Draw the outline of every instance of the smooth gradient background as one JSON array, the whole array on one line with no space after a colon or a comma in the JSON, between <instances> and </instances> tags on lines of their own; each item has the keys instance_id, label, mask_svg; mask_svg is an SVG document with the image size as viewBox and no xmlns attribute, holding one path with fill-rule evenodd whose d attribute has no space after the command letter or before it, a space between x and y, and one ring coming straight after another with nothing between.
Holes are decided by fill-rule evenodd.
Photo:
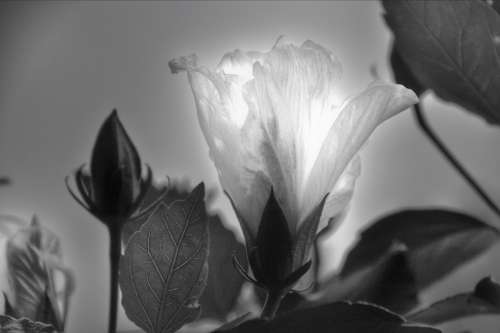
<instances>
[{"instance_id":1,"label":"smooth gradient background","mask_svg":"<svg viewBox=\"0 0 500 333\"><path fill-rule=\"evenodd\" d=\"M344 64L343 94L347 96L360 91L371 81L370 67L374 66L381 78L391 79L387 58L391 36L383 21L379 1L287 2L73 2L16 2L1 1L0 6L0 174L12 177L13 185L0 189L0 213L17 215L28 220L33 213L61 237L67 264L73 268L77 278L77 289L72 301L67 332L104 332L106 327L108 290L107 235L103 226L80 207L67 193L62 179L83 163L88 162L94 138L101 123L113 108L117 108L121 119L139 150L143 160L151 165L157 176L188 177L193 184L204 180L208 186L217 186L216 172L208 156L207 147L198 126L192 95L185 75L170 75L167 64L171 58L196 52L203 64L214 67L224 53L236 48L265 51L271 47L278 36L284 34L297 43L311 39L333 50ZM388 212L407 207L450 207L468 212L490 223L500 225L499 221L441 157L417 128L409 109L380 127L365 146L362 154L363 166L350 212L341 228L328 242L329 267L333 269L339 263L343 252L355 238L355 232L368 222ZM451 104L445 104L430 95L424 98L423 103L432 125L496 201L500 203L500 128L489 126L482 120ZM427 302L461 291L470 290L476 281L488 274L500 276L500 247L497 246L477 261L462 268L449 278L424 293L423 301ZM500 317L482 317L479 321L462 320L446 326L449 332L481 326L483 332L493 332L500 324ZM236 228L235 219L225 198L220 194L216 205L225 211L227 218ZM134 328L121 311L119 329Z\"/></svg>"}]
</instances>

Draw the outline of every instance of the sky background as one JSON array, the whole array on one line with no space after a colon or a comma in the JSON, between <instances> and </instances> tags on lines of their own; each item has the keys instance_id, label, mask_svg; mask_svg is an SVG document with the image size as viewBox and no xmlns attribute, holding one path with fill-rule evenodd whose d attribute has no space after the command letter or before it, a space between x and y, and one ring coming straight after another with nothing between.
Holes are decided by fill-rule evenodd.
<instances>
[{"instance_id":1,"label":"sky background","mask_svg":"<svg viewBox=\"0 0 500 333\"><path fill-rule=\"evenodd\" d=\"M72 301L67 332L105 332L107 316L108 274L106 229L71 198L64 187L64 177L89 159L95 136L101 123L113 108L117 108L122 121L139 150L143 161L151 165L158 179L165 175L189 178L193 184L203 181L209 186L218 186L215 169L209 159L207 147L198 126L193 98L185 75L170 75L167 63L172 58L197 52L202 64L214 68L224 53L235 49L267 51L281 34L298 44L309 38L334 51L342 61L344 68L341 94L348 96L363 90L371 80L370 67L375 66L380 77L388 80L392 77L386 63L391 36L383 21L379 1L315 2L148 2L2 2L0 7L0 174L13 178L12 186L0 189L0 213L17 215L27 220L35 212L44 224L60 235L67 264L72 267L77 278L77 288ZM388 212L407 207L446 207L468 212L490 223L500 222L446 163L417 128L412 113L408 110L381 126L362 151L362 171L348 216L339 230L328 242L326 249L333 269L362 226ZM488 125L482 120L453 105L443 103L429 94L422 102L433 126L496 201L500 203L500 129ZM496 246L479 260L462 268L452 277L426 291L422 300L426 302L461 291L469 290L484 275L500 276L500 247ZM500 317L482 317L482 332L491 332L500 325ZM229 222L235 225L235 219L225 198L220 194L215 205L224 211ZM448 324L449 333L477 326L477 322L468 320ZM119 329L134 328L121 311Z\"/></svg>"}]
</instances>

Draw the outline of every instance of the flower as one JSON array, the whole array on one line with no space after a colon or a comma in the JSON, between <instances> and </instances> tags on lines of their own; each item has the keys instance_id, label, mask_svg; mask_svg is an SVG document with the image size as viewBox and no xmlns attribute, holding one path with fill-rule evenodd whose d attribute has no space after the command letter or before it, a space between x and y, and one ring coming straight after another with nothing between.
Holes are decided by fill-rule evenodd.
<instances>
[{"instance_id":1,"label":"flower","mask_svg":"<svg viewBox=\"0 0 500 333\"><path fill-rule=\"evenodd\" d=\"M196 54L172 60L169 65L172 72L186 71L194 96L199 122L206 140L222 186L230 198L237 213L248 244L254 243L258 233L261 219L271 188L286 218L289 230L294 240L300 238L305 223L313 223L309 218L327 195L322 209L320 225L324 226L332 218L342 212L350 200L356 179L360 171L360 160L357 153L369 136L379 124L418 101L414 92L402 86L378 81L370 84L363 92L338 105L337 87L341 74L341 65L338 59L327 49L311 41L306 41L300 46L286 43L281 37L269 52L243 52L239 50L225 54L214 72L198 65ZM296 262L295 269L304 262Z\"/></svg>"},{"instance_id":2,"label":"flower","mask_svg":"<svg viewBox=\"0 0 500 333\"><path fill-rule=\"evenodd\" d=\"M75 195L69 186L67 177L66 182L69 192L81 205L104 223L111 228L121 228L126 221L137 209L142 202L144 196L150 186L152 176L149 167L147 178L142 180L141 162L138 152L119 119L115 109L104 122L99 131L92 153L90 167L90 173L82 166L75 173L74 178L82 200Z\"/></svg>"},{"instance_id":3,"label":"flower","mask_svg":"<svg viewBox=\"0 0 500 333\"><path fill-rule=\"evenodd\" d=\"M17 318L26 318L52 325L58 331L63 331L70 299L74 289L74 279L72 271L63 262L61 245L58 237L51 231L42 225L36 215L32 219L30 224L26 225L23 221L15 232L5 234L7 238L5 249L5 260L7 271L7 278L9 286L9 296L4 293L5 314Z\"/></svg>"}]
</instances>

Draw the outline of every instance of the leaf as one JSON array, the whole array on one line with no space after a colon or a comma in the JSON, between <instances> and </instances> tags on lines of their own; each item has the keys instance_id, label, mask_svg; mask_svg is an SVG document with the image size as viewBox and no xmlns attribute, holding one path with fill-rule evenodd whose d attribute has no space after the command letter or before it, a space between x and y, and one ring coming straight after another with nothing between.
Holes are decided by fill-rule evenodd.
<instances>
[{"instance_id":1,"label":"leaf","mask_svg":"<svg viewBox=\"0 0 500 333\"><path fill-rule=\"evenodd\" d=\"M209 269L207 285L200 300L202 308L201 318L212 318L224 321L229 313L235 306L243 284L244 280L240 274L233 268L232 261L233 254L240 258L246 258L245 248L243 244L237 240L233 232L224 226L218 215L213 215L209 217L209 230L210 238L208 263ZM245 270L247 269L247 260L239 260Z\"/></svg>"},{"instance_id":2,"label":"leaf","mask_svg":"<svg viewBox=\"0 0 500 333\"><path fill-rule=\"evenodd\" d=\"M243 266L247 269L246 253L244 244L237 240L233 232L224 226L219 215L207 213L208 217L208 226L210 238L208 263L209 269L207 285L200 300L202 308L201 318L210 318L224 321L226 317L234 307L241 290L244 280L232 266L232 257L236 254ZM161 202L167 205L176 200L185 199L189 196L191 190L187 181L170 180L168 186L161 184L151 186L143 202L140 215L126 224L122 233L126 243L133 233L140 228L156 205ZM205 196L208 205L213 200L215 190L208 190Z\"/></svg>"},{"instance_id":3,"label":"leaf","mask_svg":"<svg viewBox=\"0 0 500 333\"><path fill-rule=\"evenodd\" d=\"M39 322L35 322L30 320L26 318L16 319L10 316L0 315L0 332L5 333L54 333L54 328L50 325Z\"/></svg>"},{"instance_id":4,"label":"leaf","mask_svg":"<svg viewBox=\"0 0 500 333\"><path fill-rule=\"evenodd\" d=\"M340 274L342 278L375 262L388 251L395 242L406 245L409 264L415 275L418 288L424 288L448 274L466 262L474 258L489 248L498 240L499 231L471 216L452 211L435 209L436 210L405 210L391 214L380 219L362 232L358 241L348 254Z\"/></svg>"},{"instance_id":5,"label":"leaf","mask_svg":"<svg viewBox=\"0 0 500 333\"><path fill-rule=\"evenodd\" d=\"M169 207L163 203L157 205L146 221L141 227L130 239L120 263L120 284L123 295L122 303L128 318L148 333L165 333L174 332L186 323L195 320L199 316L201 311L198 301L206 285L208 269L207 261L208 257L208 238L207 217L203 201L204 195L204 186L202 182L191 193L188 198L175 201Z\"/></svg>"},{"instance_id":6,"label":"leaf","mask_svg":"<svg viewBox=\"0 0 500 333\"><path fill-rule=\"evenodd\" d=\"M321 284L318 294L319 298L316 302L323 303L330 303L336 301L346 300L357 301L365 301L383 306L393 311L400 313L404 313L415 307L418 303L418 292L413 272L409 266L406 247L401 244L394 244L385 255L380 258L373 264L358 270L340 279L336 274Z\"/></svg>"},{"instance_id":7,"label":"leaf","mask_svg":"<svg viewBox=\"0 0 500 333\"><path fill-rule=\"evenodd\" d=\"M146 221L159 202L162 202L167 192L167 187L163 184L152 184L148 189L143 199L143 201L139 209L138 208L139 214L133 217L126 222L123 227L122 232L122 236L123 244L127 244L130 238ZM188 191L181 199L185 199L189 195ZM164 202L168 205L170 202Z\"/></svg>"},{"instance_id":8,"label":"leaf","mask_svg":"<svg viewBox=\"0 0 500 333\"><path fill-rule=\"evenodd\" d=\"M436 95L447 101L455 103L479 115L489 122L495 124L500 124L500 63L499 59L500 49L500 17L492 8L482 1L428 0L411 1L407 0L399 1L383 0L386 22L394 33L396 49L420 84L433 90Z\"/></svg>"},{"instance_id":9,"label":"leaf","mask_svg":"<svg viewBox=\"0 0 500 333\"><path fill-rule=\"evenodd\" d=\"M313 332L324 333L330 332L341 333L358 333L362 332L379 333L439 333L440 331L434 328L409 324L404 318L383 308L365 303L358 303L338 302L330 304L294 311L288 313L277 317L272 321L254 320L248 321L233 329L223 332L232 333L286 333L290 332L297 333L309 333Z\"/></svg>"},{"instance_id":10,"label":"leaf","mask_svg":"<svg viewBox=\"0 0 500 333\"><path fill-rule=\"evenodd\" d=\"M138 210L139 214L133 217L124 225L122 233L123 242L125 245L134 232L138 230L145 221L153 209L155 209L155 205L161 201L168 205L174 201L180 199L186 199L191 192L192 188L187 180L169 179L168 184L163 183L153 184L149 187ZM206 190L205 199L206 206L210 206L214 199L216 191L213 189Z\"/></svg>"},{"instance_id":11,"label":"leaf","mask_svg":"<svg viewBox=\"0 0 500 333\"><path fill-rule=\"evenodd\" d=\"M51 324L59 331L63 330L67 306L72 289L67 288L60 293L56 288L55 274L57 270L63 273L66 285L72 285L70 271L62 263L62 253L58 237L50 231L42 227L36 216L34 216L30 226L20 230L7 241L6 249L7 267L10 287L12 291L12 297L9 301L12 311L18 317L26 317L32 320L39 321ZM62 301L61 310L57 302Z\"/></svg>"},{"instance_id":12,"label":"leaf","mask_svg":"<svg viewBox=\"0 0 500 333\"><path fill-rule=\"evenodd\" d=\"M489 314L500 314L500 285L487 276L476 284L474 291L453 296L437 302L428 307L413 314L409 315L409 319L416 322L420 322L430 324L439 324L456 319L469 316Z\"/></svg>"},{"instance_id":13,"label":"leaf","mask_svg":"<svg viewBox=\"0 0 500 333\"><path fill-rule=\"evenodd\" d=\"M23 219L13 215L4 214L0 214L0 234L7 237L11 237L17 232L21 229L26 227L29 223Z\"/></svg>"},{"instance_id":14,"label":"leaf","mask_svg":"<svg viewBox=\"0 0 500 333\"><path fill-rule=\"evenodd\" d=\"M427 89L420 84L422 83L419 82L397 50L394 44L391 48L390 62L394 75L395 81L414 91L418 96L422 95Z\"/></svg>"}]
</instances>

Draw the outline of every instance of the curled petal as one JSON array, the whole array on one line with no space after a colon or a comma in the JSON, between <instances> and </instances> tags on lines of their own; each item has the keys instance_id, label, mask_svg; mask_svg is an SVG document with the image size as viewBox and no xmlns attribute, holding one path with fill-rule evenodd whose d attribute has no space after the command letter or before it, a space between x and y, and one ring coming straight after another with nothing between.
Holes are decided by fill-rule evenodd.
<instances>
[{"instance_id":1,"label":"curled petal","mask_svg":"<svg viewBox=\"0 0 500 333\"><path fill-rule=\"evenodd\" d=\"M356 181L361 171L361 163L360 158L357 154L351 161L346 168L335 184L333 189L330 192L326 200L321 217L318 229L319 232L328 225L331 225L330 220L343 213L343 212L348 205L352 197ZM342 219L336 219L334 222L338 223Z\"/></svg>"},{"instance_id":2,"label":"curled petal","mask_svg":"<svg viewBox=\"0 0 500 333\"><path fill-rule=\"evenodd\" d=\"M221 71L228 66L223 65L219 74L197 66L195 56L175 59L169 63L172 72L187 71L190 84L194 95L199 123L209 147L211 159L214 161L222 187L230 198L242 224L248 235L256 236L262 212L269 194L270 187L262 171L256 168L253 145L260 141L255 123L255 118L247 118L247 107L242 105L242 92L235 88L235 80Z\"/></svg>"},{"instance_id":3,"label":"curled petal","mask_svg":"<svg viewBox=\"0 0 500 333\"><path fill-rule=\"evenodd\" d=\"M350 161L370 135L380 123L418 102L418 99L414 92L400 85L388 84L375 82L360 94L344 104L340 113L330 129L314 165L307 183L303 202L301 208L302 214L307 214L321 198L334 187Z\"/></svg>"}]
</instances>

